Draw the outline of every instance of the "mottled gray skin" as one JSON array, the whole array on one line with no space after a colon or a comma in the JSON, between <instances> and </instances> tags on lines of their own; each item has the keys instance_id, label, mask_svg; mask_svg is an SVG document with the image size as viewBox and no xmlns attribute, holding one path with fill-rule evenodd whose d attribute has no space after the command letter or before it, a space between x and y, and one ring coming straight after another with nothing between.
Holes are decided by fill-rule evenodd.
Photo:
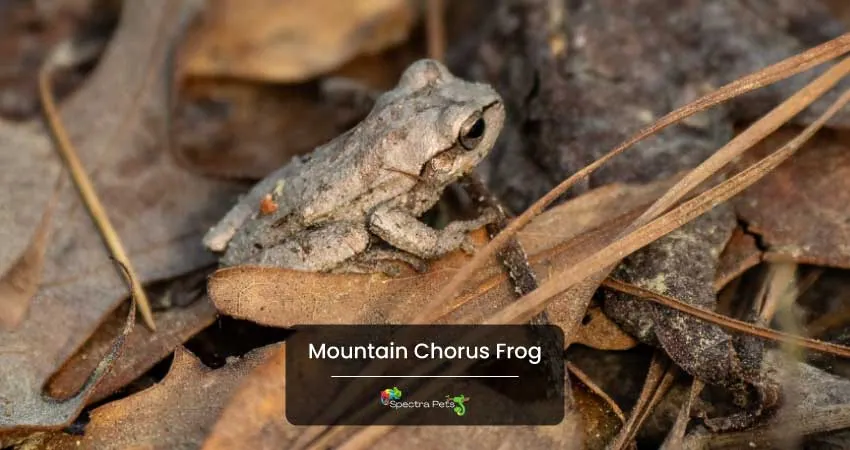
<instances>
[{"instance_id":1,"label":"mottled gray skin","mask_svg":"<svg viewBox=\"0 0 850 450\"><path fill-rule=\"evenodd\" d=\"M491 213L474 220L452 222L439 231L426 225L417 219L435 204L446 187L471 170L486 156L495 143L504 121L504 107L498 94L488 85L468 82L455 77L439 62L421 59L405 71L396 87L380 96L370 114L357 126L302 158L297 158L256 185L204 238L205 245L213 251L224 251L222 265L254 264L310 271L346 271L363 272L384 271L379 263L396 260L406 261L421 269L423 259L431 259L460 248L471 249L466 232L484 225L495 219ZM260 214L260 201L270 194L279 208L272 214ZM483 120L484 127L474 126L477 119Z\"/></svg>"}]
</instances>

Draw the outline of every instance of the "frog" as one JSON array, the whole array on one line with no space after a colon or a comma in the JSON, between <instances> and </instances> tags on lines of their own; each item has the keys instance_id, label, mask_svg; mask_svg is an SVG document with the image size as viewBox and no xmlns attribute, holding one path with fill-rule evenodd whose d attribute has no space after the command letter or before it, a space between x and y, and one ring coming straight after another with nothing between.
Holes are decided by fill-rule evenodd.
<instances>
[{"instance_id":1,"label":"frog","mask_svg":"<svg viewBox=\"0 0 850 450\"><path fill-rule=\"evenodd\" d=\"M474 170L494 146L505 121L505 109L502 97L489 85L456 77L439 60L421 59L407 67L394 88L381 94L366 117L352 128L306 155L294 158L259 182L204 236L204 246L220 255L221 266L258 265L313 272L372 272L397 273L398 262L420 271L426 270L430 261L457 250L472 252L476 249L468 233L498 219L497 211L483 210L473 219L451 221L439 230L423 222L420 218L438 202L446 188Z\"/></svg>"}]
</instances>

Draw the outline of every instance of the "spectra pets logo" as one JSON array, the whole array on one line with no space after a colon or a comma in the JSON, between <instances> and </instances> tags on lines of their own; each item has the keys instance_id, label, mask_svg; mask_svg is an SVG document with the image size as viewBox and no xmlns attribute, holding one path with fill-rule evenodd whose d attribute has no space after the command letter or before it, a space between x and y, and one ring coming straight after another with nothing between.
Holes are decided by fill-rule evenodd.
<instances>
[{"instance_id":1,"label":"spectra pets logo","mask_svg":"<svg viewBox=\"0 0 850 450\"><path fill-rule=\"evenodd\" d=\"M391 389L386 389L380 392L380 400L382 405L389 405L391 400L400 400L402 397L402 391L398 387L394 387Z\"/></svg>"},{"instance_id":2,"label":"spectra pets logo","mask_svg":"<svg viewBox=\"0 0 850 450\"><path fill-rule=\"evenodd\" d=\"M469 402L470 398L466 397L462 394L461 395L452 397L453 396L446 396L446 400L450 401L454 403L453 411L459 416L464 416L466 413L466 409L465 402Z\"/></svg>"}]
</instances>

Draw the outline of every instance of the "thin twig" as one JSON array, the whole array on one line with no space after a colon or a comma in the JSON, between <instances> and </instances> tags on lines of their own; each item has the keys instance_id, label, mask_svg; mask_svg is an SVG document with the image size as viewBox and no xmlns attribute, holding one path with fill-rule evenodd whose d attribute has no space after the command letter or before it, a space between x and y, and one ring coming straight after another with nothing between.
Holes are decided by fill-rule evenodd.
<instances>
[{"instance_id":1,"label":"thin twig","mask_svg":"<svg viewBox=\"0 0 850 450\"><path fill-rule=\"evenodd\" d=\"M678 414L673 426L661 446L661 450L678 450L683 449L685 432L691 416L691 411L698 397L704 388L705 384L697 378L692 378L691 385L688 397L681 406Z\"/></svg>"},{"instance_id":2,"label":"thin twig","mask_svg":"<svg viewBox=\"0 0 850 450\"><path fill-rule=\"evenodd\" d=\"M633 408L626 422L620 430L615 438L608 446L607 450L623 450L633 441L637 433L651 412L669 390L679 371L662 352L656 351L650 365L646 379L637 402Z\"/></svg>"},{"instance_id":3,"label":"thin twig","mask_svg":"<svg viewBox=\"0 0 850 450\"><path fill-rule=\"evenodd\" d=\"M427 7L427 34L428 54L430 58L440 61L443 61L445 53L446 41L444 19L444 4L443 0L428 0Z\"/></svg>"},{"instance_id":4,"label":"thin twig","mask_svg":"<svg viewBox=\"0 0 850 450\"><path fill-rule=\"evenodd\" d=\"M127 270L131 291L131 296L135 298L144 322L152 331L156 329L149 301L119 237L110 221L103 205L98 197L93 185L81 163L60 118L55 102L51 86L52 66L48 61L40 70L38 78L40 95L48 124L56 140L59 153L65 161L82 199L110 251L117 262Z\"/></svg>"}]
</instances>

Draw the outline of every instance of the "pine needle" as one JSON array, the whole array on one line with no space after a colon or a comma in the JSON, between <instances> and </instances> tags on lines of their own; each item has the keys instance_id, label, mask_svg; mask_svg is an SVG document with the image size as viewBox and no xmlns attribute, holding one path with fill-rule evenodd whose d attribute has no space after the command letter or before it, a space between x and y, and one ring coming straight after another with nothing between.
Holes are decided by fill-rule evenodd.
<instances>
[{"instance_id":1,"label":"pine needle","mask_svg":"<svg viewBox=\"0 0 850 450\"><path fill-rule=\"evenodd\" d=\"M64 127L56 106L51 86L52 66L49 61L41 69L38 76L39 90L47 122L56 140L57 149L65 162L83 201L111 253L117 262L126 269L131 287L131 295L135 298L144 322L152 331L156 330L150 303L120 239L109 218L76 152Z\"/></svg>"}]
</instances>

